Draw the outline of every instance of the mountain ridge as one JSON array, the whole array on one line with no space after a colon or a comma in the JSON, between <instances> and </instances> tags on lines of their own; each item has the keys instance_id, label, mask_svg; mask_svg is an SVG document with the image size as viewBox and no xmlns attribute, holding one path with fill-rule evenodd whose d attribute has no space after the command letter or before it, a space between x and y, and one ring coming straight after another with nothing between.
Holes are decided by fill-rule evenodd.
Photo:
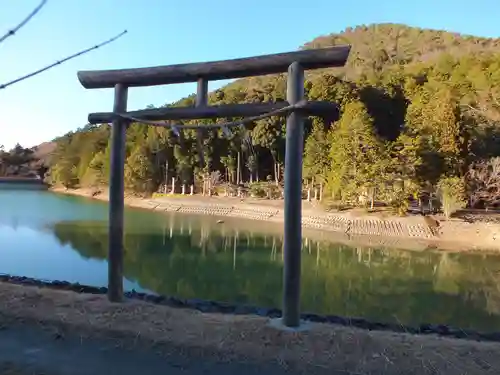
<instances>
[{"instance_id":1,"label":"mountain ridge","mask_svg":"<svg viewBox=\"0 0 500 375\"><path fill-rule=\"evenodd\" d=\"M326 123L316 118L307 119L305 126L304 178L324 186L327 194L339 195L342 200L352 201L355 196L375 189L378 198L387 203L405 201L388 190L388 181L406 181L408 190L403 189L404 194L416 194L418 190L437 186L438 182L470 184L468 170L478 163L485 163L492 157L500 156L500 39L469 36L444 31L415 28L399 24L374 24L347 29L343 32L317 37L300 48L326 47L349 43L352 47L346 67L307 71L305 88L308 99L336 102L341 110L341 119ZM220 173L220 178L229 183L275 180L277 186L282 182L285 147L285 126L282 118L273 117L255 122L245 130L237 129L228 140L218 131L207 131L204 138L205 171L199 168L196 137L194 131L185 131L182 143L170 130L137 124L127 129L126 189L143 193L156 191L164 181L176 178L183 184L199 184L202 174L208 171ZM109 173L109 126L88 126L58 138L50 163L51 183L71 186L107 184ZM286 96L286 73L237 80L209 93L209 105L283 101ZM194 106L194 94L165 106ZM459 188L460 196L467 187ZM251 145L242 141L251 138ZM207 123L211 121L203 120L194 123Z\"/></svg>"}]
</instances>

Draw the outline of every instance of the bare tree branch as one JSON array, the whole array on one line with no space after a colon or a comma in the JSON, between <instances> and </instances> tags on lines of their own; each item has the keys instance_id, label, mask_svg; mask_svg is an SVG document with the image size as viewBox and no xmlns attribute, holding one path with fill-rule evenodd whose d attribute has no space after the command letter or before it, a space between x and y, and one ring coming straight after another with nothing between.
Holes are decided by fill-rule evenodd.
<instances>
[{"instance_id":1,"label":"bare tree branch","mask_svg":"<svg viewBox=\"0 0 500 375\"><path fill-rule=\"evenodd\" d=\"M46 4L47 0L42 0L40 4L20 23L15 27L7 32L6 34L1 37L0 38L0 43L4 42L6 39L14 35L33 18L42 8L45 4Z\"/></svg>"},{"instance_id":2,"label":"bare tree branch","mask_svg":"<svg viewBox=\"0 0 500 375\"><path fill-rule=\"evenodd\" d=\"M468 182L470 199L473 207L480 203L491 205L500 202L500 157L495 157L490 159L474 163L470 166L466 176Z\"/></svg>"},{"instance_id":3,"label":"bare tree branch","mask_svg":"<svg viewBox=\"0 0 500 375\"><path fill-rule=\"evenodd\" d=\"M0 90L31 77L35 76L43 72L48 70L53 67L61 64L67 61L89 52L95 49L97 49L118 39L127 33L127 30L124 30L123 32L99 44L74 54L56 62L43 68L31 73L4 84L0 84Z\"/></svg>"},{"instance_id":4,"label":"bare tree branch","mask_svg":"<svg viewBox=\"0 0 500 375\"><path fill-rule=\"evenodd\" d=\"M462 105L462 107L466 108L469 112L478 116L482 119L484 120L488 123L493 125L497 124L500 120L500 110L498 110L494 108L483 108L479 108L472 106L469 104L464 104L466 105ZM491 99L495 100L497 99L493 98Z\"/></svg>"}]
</instances>

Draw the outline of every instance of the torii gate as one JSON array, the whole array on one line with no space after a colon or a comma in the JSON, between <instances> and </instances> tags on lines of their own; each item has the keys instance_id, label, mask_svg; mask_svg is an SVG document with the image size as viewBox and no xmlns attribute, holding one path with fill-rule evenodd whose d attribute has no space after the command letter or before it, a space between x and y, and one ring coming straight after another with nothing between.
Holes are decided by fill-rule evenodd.
<instances>
[{"instance_id":1,"label":"torii gate","mask_svg":"<svg viewBox=\"0 0 500 375\"><path fill-rule=\"evenodd\" d=\"M113 112L89 114L88 120L90 124L112 123L109 204L108 283L108 297L110 301L119 302L123 300L124 173L126 128L130 121L169 127L175 132L183 128L199 129L238 126L267 117L279 115L287 115L286 129L284 219L283 324L287 327L300 327L300 289L302 233L301 229L302 203L302 166L304 117L315 116L332 118L338 116L338 107L332 102L308 102L304 93L304 70L344 66L350 51L350 45L334 47L219 61L141 68L99 71L78 71L78 80L86 89L115 88ZM237 104L208 106L208 81L281 73L288 71L286 102ZM163 85L188 82L197 82L196 107L180 107L151 109L127 112L128 87ZM181 120L227 118L245 116L245 120L222 124L187 126L155 122L161 120Z\"/></svg>"}]
</instances>

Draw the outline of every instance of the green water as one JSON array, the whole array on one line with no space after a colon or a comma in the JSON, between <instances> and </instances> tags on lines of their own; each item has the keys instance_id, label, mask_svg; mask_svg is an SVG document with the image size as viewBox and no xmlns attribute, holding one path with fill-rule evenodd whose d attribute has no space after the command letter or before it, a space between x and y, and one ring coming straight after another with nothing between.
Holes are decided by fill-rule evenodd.
<instances>
[{"instance_id":1,"label":"green water","mask_svg":"<svg viewBox=\"0 0 500 375\"><path fill-rule=\"evenodd\" d=\"M302 302L304 311L328 314L363 317L379 321L400 322L406 324L433 323L486 331L500 331L500 256L468 253L454 254L360 247L353 243L349 246L328 241L329 234L306 233L303 243ZM136 209L127 209L125 228L125 288L159 293L164 295L243 303L280 308L282 283L282 238L279 226L261 222L225 219L223 224L217 224L214 217L159 213ZM40 191L1 189L0 194L0 273L5 273L52 280L64 280L103 287L107 281L106 246L107 204L76 197L66 196Z\"/></svg>"}]
</instances>

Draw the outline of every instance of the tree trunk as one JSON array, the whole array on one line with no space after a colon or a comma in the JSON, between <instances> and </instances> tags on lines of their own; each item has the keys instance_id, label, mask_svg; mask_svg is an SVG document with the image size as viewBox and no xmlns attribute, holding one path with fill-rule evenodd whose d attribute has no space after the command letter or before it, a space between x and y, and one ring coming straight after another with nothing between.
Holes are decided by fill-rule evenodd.
<instances>
[{"instance_id":1,"label":"tree trunk","mask_svg":"<svg viewBox=\"0 0 500 375\"><path fill-rule=\"evenodd\" d=\"M255 173L256 181L259 182L259 168L258 157L256 154L255 161Z\"/></svg>"},{"instance_id":2,"label":"tree trunk","mask_svg":"<svg viewBox=\"0 0 500 375\"><path fill-rule=\"evenodd\" d=\"M168 177L168 157L165 163L165 181L164 179L165 186L165 190L164 188L165 194L167 193Z\"/></svg>"},{"instance_id":3,"label":"tree trunk","mask_svg":"<svg viewBox=\"0 0 500 375\"><path fill-rule=\"evenodd\" d=\"M237 180L236 182L239 186L240 182L240 153L238 150L237 157L237 177L236 175Z\"/></svg>"}]
</instances>

